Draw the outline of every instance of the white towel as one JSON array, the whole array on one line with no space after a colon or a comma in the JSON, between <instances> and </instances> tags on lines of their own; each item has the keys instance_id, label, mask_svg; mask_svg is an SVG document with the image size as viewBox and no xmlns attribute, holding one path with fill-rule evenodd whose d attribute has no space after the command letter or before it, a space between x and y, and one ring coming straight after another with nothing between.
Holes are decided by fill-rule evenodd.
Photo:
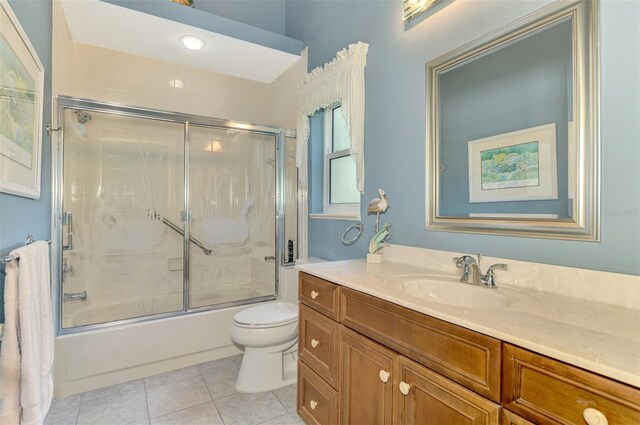
<instances>
[{"instance_id":1,"label":"white towel","mask_svg":"<svg viewBox=\"0 0 640 425\"><path fill-rule=\"evenodd\" d=\"M53 365L53 326L51 308L49 264L49 248L47 243L40 241L17 249L9 253L19 255L19 261L9 262L5 286L16 287L14 268L17 264L17 321L12 320L14 330L5 329L5 336L9 333L17 335L18 354L14 350L15 337L10 338L7 358L5 358L5 341L3 337L0 359L0 370L8 370L7 394L2 390L2 403L8 400L6 418L15 417L14 391L19 390L20 425L38 425L42 423L51 404L53 393L52 369ZM16 309L10 303L16 301L10 290L9 299L5 299L5 311L7 307L15 319ZM4 423L4 404L0 404L0 422ZM17 375L15 367L16 360L20 362ZM1 386L5 387L4 374ZM5 321L5 326L9 326L9 321ZM16 386L16 374L19 378ZM10 420L6 423L18 423Z\"/></svg>"},{"instance_id":2,"label":"white towel","mask_svg":"<svg viewBox=\"0 0 640 425\"><path fill-rule=\"evenodd\" d=\"M4 290L5 316L4 332L0 348L0 424L18 424L21 412L20 403L20 365L21 359L18 340L18 282L18 260L12 260L5 265L5 286Z\"/></svg>"}]
</instances>

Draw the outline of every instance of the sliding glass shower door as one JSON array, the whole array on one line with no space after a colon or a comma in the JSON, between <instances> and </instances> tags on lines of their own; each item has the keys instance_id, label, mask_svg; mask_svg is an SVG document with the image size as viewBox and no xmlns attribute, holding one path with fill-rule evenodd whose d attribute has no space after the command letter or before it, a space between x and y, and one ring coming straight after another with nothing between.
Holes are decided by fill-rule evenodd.
<instances>
[{"instance_id":1,"label":"sliding glass shower door","mask_svg":"<svg viewBox=\"0 0 640 425\"><path fill-rule=\"evenodd\" d=\"M276 295L276 136L236 129L230 129L191 125L189 129L189 187L191 218L189 225L189 234L207 248L203 249L192 243L189 249L189 308L196 308Z\"/></svg>"},{"instance_id":2,"label":"sliding glass shower door","mask_svg":"<svg viewBox=\"0 0 640 425\"><path fill-rule=\"evenodd\" d=\"M174 122L77 109L64 108L64 149L63 154L61 299L62 303L61 328L70 328L183 310L183 281L181 261L183 257L183 237L163 224L163 220L170 220L181 232L180 211L184 210L184 142L185 124Z\"/></svg>"},{"instance_id":3,"label":"sliding glass shower door","mask_svg":"<svg viewBox=\"0 0 640 425\"><path fill-rule=\"evenodd\" d=\"M281 130L159 111L150 111L67 98L59 99L63 133L61 148L56 150L57 161L56 234L59 257L58 287L61 331L132 321L152 316L162 317L215 308L273 299L277 297L277 272L280 261L293 261L297 242L294 216L289 222L284 220L285 202L295 206L296 172L283 172L291 149L277 149L278 145L288 146ZM287 183L284 176L289 176L295 181ZM288 239L286 254L282 241Z\"/></svg>"}]
</instances>

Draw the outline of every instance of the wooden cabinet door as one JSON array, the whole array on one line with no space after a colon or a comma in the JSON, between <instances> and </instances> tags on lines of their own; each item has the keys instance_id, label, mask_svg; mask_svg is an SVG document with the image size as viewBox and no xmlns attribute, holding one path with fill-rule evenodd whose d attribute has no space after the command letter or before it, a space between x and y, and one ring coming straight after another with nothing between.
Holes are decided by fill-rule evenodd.
<instances>
[{"instance_id":1,"label":"wooden cabinet door","mask_svg":"<svg viewBox=\"0 0 640 425\"><path fill-rule=\"evenodd\" d=\"M340 393L342 412L341 423L347 425L353 424L382 425L390 425L392 421L393 383L393 369L396 353L344 327L342 333L342 367Z\"/></svg>"},{"instance_id":2,"label":"wooden cabinet door","mask_svg":"<svg viewBox=\"0 0 640 425\"><path fill-rule=\"evenodd\" d=\"M508 410L503 408L501 411L501 425L535 425L534 423L527 420L513 413Z\"/></svg>"},{"instance_id":3,"label":"wooden cabinet door","mask_svg":"<svg viewBox=\"0 0 640 425\"><path fill-rule=\"evenodd\" d=\"M448 379L404 357L398 357L397 362L397 370L394 381L395 388L394 403L394 424L401 425L498 425L500 406Z\"/></svg>"}]
</instances>

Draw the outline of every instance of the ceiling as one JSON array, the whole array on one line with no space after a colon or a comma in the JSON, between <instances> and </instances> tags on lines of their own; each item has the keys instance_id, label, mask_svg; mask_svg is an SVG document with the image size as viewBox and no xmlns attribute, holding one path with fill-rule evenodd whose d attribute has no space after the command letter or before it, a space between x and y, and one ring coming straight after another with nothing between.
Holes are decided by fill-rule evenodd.
<instances>
[{"instance_id":1,"label":"ceiling","mask_svg":"<svg viewBox=\"0 0 640 425\"><path fill-rule=\"evenodd\" d=\"M214 72L265 83L271 83L299 59L299 55L292 54L196 27L98 0L61 0L70 31L74 42L83 43ZM179 41L181 35L193 35L205 40L206 46L198 51L192 51L185 48Z\"/></svg>"}]
</instances>

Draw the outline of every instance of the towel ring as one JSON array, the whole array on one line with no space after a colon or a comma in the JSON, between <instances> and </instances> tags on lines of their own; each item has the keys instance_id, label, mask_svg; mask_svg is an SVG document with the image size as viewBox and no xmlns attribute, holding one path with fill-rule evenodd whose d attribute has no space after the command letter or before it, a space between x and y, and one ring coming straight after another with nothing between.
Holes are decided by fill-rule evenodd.
<instances>
[{"instance_id":1,"label":"towel ring","mask_svg":"<svg viewBox=\"0 0 640 425\"><path fill-rule=\"evenodd\" d=\"M348 246L352 245L359 239L363 232L364 228L364 224L361 222L358 223L353 225L347 228L344 232L342 236L342 241L344 245ZM345 240L346 237L349 232L355 229L357 232L356 236L351 239L347 240Z\"/></svg>"}]
</instances>

